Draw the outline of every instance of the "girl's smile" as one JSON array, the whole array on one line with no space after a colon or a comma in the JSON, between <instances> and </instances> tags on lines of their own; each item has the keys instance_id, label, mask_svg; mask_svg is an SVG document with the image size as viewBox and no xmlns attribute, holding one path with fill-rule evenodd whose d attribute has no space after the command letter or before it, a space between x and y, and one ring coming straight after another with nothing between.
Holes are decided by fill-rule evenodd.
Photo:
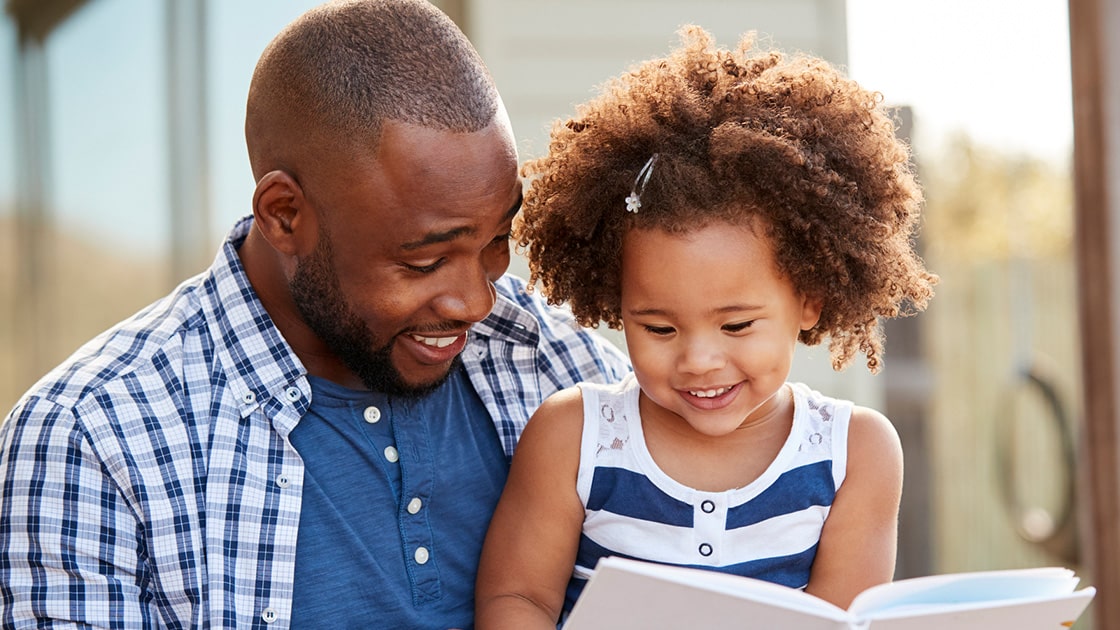
<instances>
[{"instance_id":1,"label":"girl's smile","mask_svg":"<svg viewBox=\"0 0 1120 630\"><path fill-rule=\"evenodd\" d=\"M711 388L678 390L687 403L701 410L714 410L721 409L733 403L742 387L742 382L731 386L726 386Z\"/></svg>"}]
</instances>

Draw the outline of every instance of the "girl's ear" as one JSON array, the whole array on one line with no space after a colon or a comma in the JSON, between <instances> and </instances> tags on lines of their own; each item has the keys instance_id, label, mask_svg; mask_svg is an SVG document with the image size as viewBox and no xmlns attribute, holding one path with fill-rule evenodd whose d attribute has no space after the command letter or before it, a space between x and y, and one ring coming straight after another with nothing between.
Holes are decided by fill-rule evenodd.
<instances>
[{"instance_id":1,"label":"girl's ear","mask_svg":"<svg viewBox=\"0 0 1120 630\"><path fill-rule=\"evenodd\" d=\"M801 330L810 330L818 323L823 306L823 299L813 296L803 296L803 300L801 322Z\"/></svg>"},{"instance_id":2,"label":"girl's ear","mask_svg":"<svg viewBox=\"0 0 1120 630\"><path fill-rule=\"evenodd\" d=\"M253 196L253 212L256 225L266 239L277 252L287 256L301 258L313 252L316 246L319 232L315 214L310 207L299 183L288 172L277 170L266 173L258 182Z\"/></svg>"}]
</instances>

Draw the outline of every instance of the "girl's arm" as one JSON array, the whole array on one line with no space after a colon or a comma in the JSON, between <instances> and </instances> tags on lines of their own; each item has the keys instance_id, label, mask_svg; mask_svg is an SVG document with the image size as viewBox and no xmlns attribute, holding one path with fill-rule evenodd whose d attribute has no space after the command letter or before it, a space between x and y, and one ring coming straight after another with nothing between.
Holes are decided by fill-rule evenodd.
<instances>
[{"instance_id":1,"label":"girl's arm","mask_svg":"<svg viewBox=\"0 0 1120 630\"><path fill-rule=\"evenodd\" d=\"M846 609L857 594L871 586L892 580L895 566L898 517L902 490L903 464L902 448L896 431L887 418L877 411L862 407L854 407L849 428L846 476L837 493L824 527L806 591Z\"/></svg>"},{"instance_id":2,"label":"girl's arm","mask_svg":"<svg viewBox=\"0 0 1120 630\"><path fill-rule=\"evenodd\" d=\"M517 446L506 485L491 522L482 553L476 588L476 625L481 630L500 628L523 629L540 628L554 630L564 602L565 592L575 561L584 513L576 488L583 420L582 398L578 388L569 388L549 397L531 418Z\"/></svg>"}]
</instances>

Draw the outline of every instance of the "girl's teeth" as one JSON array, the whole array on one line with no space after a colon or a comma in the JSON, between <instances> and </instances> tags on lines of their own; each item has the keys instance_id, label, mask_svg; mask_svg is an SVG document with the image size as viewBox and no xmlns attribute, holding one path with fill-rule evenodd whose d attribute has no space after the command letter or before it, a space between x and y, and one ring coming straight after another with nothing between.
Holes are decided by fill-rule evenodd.
<instances>
[{"instance_id":1,"label":"girl's teeth","mask_svg":"<svg viewBox=\"0 0 1120 630\"><path fill-rule=\"evenodd\" d=\"M730 387L725 387L723 388L708 390L690 390L689 393L694 396L704 398L713 398L729 391Z\"/></svg>"},{"instance_id":2,"label":"girl's teeth","mask_svg":"<svg viewBox=\"0 0 1120 630\"><path fill-rule=\"evenodd\" d=\"M411 335L413 339L426 345L441 348L449 346L456 341L457 337L425 337L417 335Z\"/></svg>"}]
</instances>

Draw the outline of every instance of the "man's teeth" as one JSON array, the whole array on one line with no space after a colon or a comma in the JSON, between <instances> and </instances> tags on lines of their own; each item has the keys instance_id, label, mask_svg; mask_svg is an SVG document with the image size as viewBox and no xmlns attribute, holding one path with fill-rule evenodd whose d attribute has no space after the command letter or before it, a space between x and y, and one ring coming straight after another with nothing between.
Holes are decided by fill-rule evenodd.
<instances>
[{"instance_id":1,"label":"man's teeth","mask_svg":"<svg viewBox=\"0 0 1120 630\"><path fill-rule=\"evenodd\" d=\"M705 390L689 390L689 393L694 396L704 398L713 398L723 394L730 390L730 387L722 387L724 388Z\"/></svg>"},{"instance_id":2,"label":"man's teeth","mask_svg":"<svg viewBox=\"0 0 1120 630\"><path fill-rule=\"evenodd\" d=\"M412 338L417 341L426 345L441 348L449 346L457 340L459 336L449 337L427 337L416 335L411 335Z\"/></svg>"}]
</instances>

